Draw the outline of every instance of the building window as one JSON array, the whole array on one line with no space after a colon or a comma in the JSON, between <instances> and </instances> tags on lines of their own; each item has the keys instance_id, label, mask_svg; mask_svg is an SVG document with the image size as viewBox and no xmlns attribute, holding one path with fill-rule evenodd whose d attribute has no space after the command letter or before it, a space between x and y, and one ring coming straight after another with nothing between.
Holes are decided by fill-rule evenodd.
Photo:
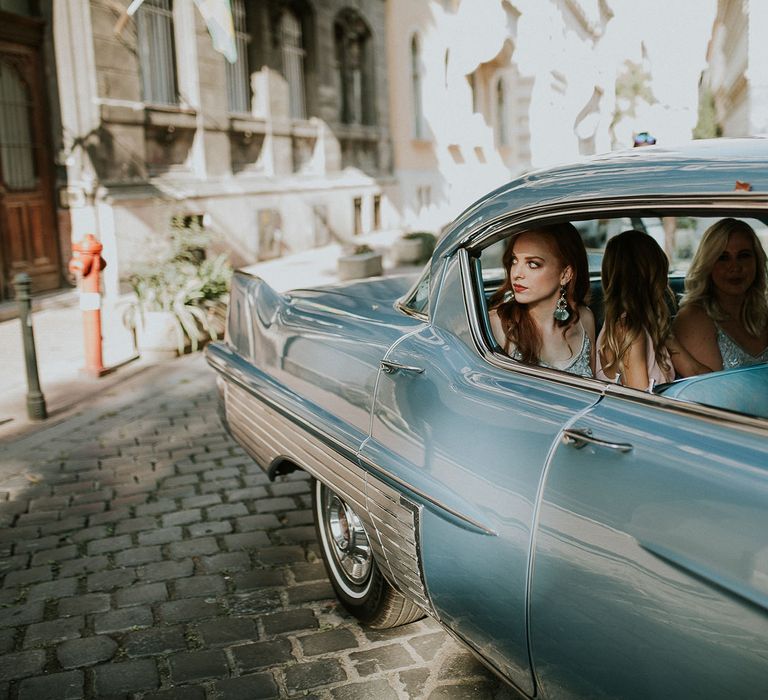
<instances>
[{"instance_id":1,"label":"building window","mask_svg":"<svg viewBox=\"0 0 768 700\"><path fill-rule=\"evenodd\" d=\"M362 232L362 197L356 197L353 199L354 219L354 235L360 235Z\"/></svg>"},{"instance_id":2,"label":"building window","mask_svg":"<svg viewBox=\"0 0 768 700\"><path fill-rule=\"evenodd\" d=\"M295 119L306 119L305 96L304 65L305 50L303 46L301 24L293 12L287 10L282 13L280 28L282 51L282 57L284 76L289 86L289 104L290 116Z\"/></svg>"},{"instance_id":3,"label":"building window","mask_svg":"<svg viewBox=\"0 0 768 700\"><path fill-rule=\"evenodd\" d=\"M34 189L37 184L35 149L30 128L32 123L31 117L32 103L28 88L15 68L0 59L0 179L9 190L19 190Z\"/></svg>"},{"instance_id":4,"label":"building window","mask_svg":"<svg viewBox=\"0 0 768 700\"><path fill-rule=\"evenodd\" d=\"M339 15L335 23L335 42L338 80L341 96L340 122L347 124L375 124L372 34L362 19L353 9L345 9Z\"/></svg>"},{"instance_id":5,"label":"building window","mask_svg":"<svg viewBox=\"0 0 768 700\"><path fill-rule=\"evenodd\" d=\"M251 111L251 95L249 61L250 36L247 32L245 0L232 0L231 5L237 52L237 61L232 65L227 60L226 65L228 108L230 112L241 113L247 113Z\"/></svg>"},{"instance_id":6,"label":"building window","mask_svg":"<svg viewBox=\"0 0 768 700\"><path fill-rule=\"evenodd\" d=\"M373 214L372 227L374 231L380 230L381 226L381 195L373 195Z\"/></svg>"},{"instance_id":7,"label":"building window","mask_svg":"<svg viewBox=\"0 0 768 700\"><path fill-rule=\"evenodd\" d=\"M478 99L477 84L477 80L475 72L467 75L467 80L470 88L471 98L471 108L473 113L477 113L479 110Z\"/></svg>"},{"instance_id":8,"label":"building window","mask_svg":"<svg viewBox=\"0 0 768 700\"><path fill-rule=\"evenodd\" d=\"M139 58L141 75L142 95L144 102L152 104L173 105L178 104L176 77L172 0L144 0L136 15Z\"/></svg>"},{"instance_id":9,"label":"building window","mask_svg":"<svg viewBox=\"0 0 768 700\"><path fill-rule=\"evenodd\" d=\"M420 50L418 36L414 35L411 42L411 68L412 90L413 122L413 132L414 138L419 139L424 138L424 125L422 99L422 82L421 75L422 71Z\"/></svg>"},{"instance_id":10,"label":"building window","mask_svg":"<svg viewBox=\"0 0 768 700\"><path fill-rule=\"evenodd\" d=\"M505 85L503 80L499 79L497 83L496 96L496 125L497 131L496 138L498 146L504 146L508 145L507 103Z\"/></svg>"},{"instance_id":11,"label":"building window","mask_svg":"<svg viewBox=\"0 0 768 700\"><path fill-rule=\"evenodd\" d=\"M31 0L0 0L0 10L21 15L32 17L40 14L37 10L36 4Z\"/></svg>"},{"instance_id":12,"label":"building window","mask_svg":"<svg viewBox=\"0 0 768 700\"><path fill-rule=\"evenodd\" d=\"M430 207L432 202L432 197L431 186L427 185L417 186L417 211L421 212Z\"/></svg>"}]
</instances>

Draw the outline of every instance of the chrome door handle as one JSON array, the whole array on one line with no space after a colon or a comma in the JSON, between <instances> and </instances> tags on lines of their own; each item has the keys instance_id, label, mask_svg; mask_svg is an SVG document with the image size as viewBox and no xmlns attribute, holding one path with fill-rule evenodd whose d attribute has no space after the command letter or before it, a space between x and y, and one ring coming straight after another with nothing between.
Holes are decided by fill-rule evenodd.
<instances>
[{"instance_id":1,"label":"chrome door handle","mask_svg":"<svg viewBox=\"0 0 768 700\"><path fill-rule=\"evenodd\" d=\"M380 366L383 371L388 374L393 374L399 371L414 373L419 374L424 372L423 368L412 366L402 364L386 360L381 360Z\"/></svg>"},{"instance_id":2,"label":"chrome door handle","mask_svg":"<svg viewBox=\"0 0 768 700\"><path fill-rule=\"evenodd\" d=\"M591 430L587 429L566 429L563 434L563 443L578 449L582 448L587 444L591 444L624 453L631 451L633 448L633 444L613 442L599 439L594 437Z\"/></svg>"}]
</instances>

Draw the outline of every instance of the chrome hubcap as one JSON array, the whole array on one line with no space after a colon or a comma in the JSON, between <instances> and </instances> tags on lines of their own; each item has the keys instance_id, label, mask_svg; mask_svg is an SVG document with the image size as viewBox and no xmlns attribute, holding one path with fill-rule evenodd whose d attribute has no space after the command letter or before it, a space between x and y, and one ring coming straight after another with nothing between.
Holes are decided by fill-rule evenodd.
<instances>
[{"instance_id":1,"label":"chrome hubcap","mask_svg":"<svg viewBox=\"0 0 768 700\"><path fill-rule=\"evenodd\" d=\"M326 503L326 522L329 533L332 552L339 566L349 580L355 584L363 584L369 576L372 563L372 555L369 542L360 520L351 508L335 494L330 493Z\"/></svg>"}]
</instances>

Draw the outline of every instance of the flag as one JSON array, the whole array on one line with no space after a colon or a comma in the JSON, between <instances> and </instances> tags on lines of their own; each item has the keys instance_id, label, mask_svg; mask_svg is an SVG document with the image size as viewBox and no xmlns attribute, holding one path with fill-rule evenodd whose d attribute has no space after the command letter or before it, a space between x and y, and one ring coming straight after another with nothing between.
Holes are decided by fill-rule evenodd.
<instances>
[{"instance_id":1,"label":"flag","mask_svg":"<svg viewBox=\"0 0 768 700\"><path fill-rule=\"evenodd\" d=\"M237 52L231 6L230 0L194 0L205 22L212 40L214 49L223 54L231 64L237 61ZM133 0L118 20L114 28L115 35L121 34L129 18L133 16L145 0Z\"/></svg>"},{"instance_id":2,"label":"flag","mask_svg":"<svg viewBox=\"0 0 768 700\"><path fill-rule=\"evenodd\" d=\"M230 0L194 0L206 24L211 37L214 49L223 54L229 62L234 64L237 59L237 52Z\"/></svg>"},{"instance_id":3,"label":"flag","mask_svg":"<svg viewBox=\"0 0 768 700\"><path fill-rule=\"evenodd\" d=\"M121 34L130 17L132 17L140 7L144 0L133 0L130 4L127 9L122 12L114 27L114 33L117 37Z\"/></svg>"}]
</instances>

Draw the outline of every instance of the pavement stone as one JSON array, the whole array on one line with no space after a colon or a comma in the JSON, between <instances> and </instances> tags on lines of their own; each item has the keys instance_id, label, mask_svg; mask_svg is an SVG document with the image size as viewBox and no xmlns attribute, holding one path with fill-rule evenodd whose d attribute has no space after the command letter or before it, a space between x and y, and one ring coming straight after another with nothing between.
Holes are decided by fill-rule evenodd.
<instances>
[{"instance_id":1,"label":"pavement stone","mask_svg":"<svg viewBox=\"0 0 768 700\"><path fill-rule=\"evenodd\" d=\"M257 700L265 698L279 698L279 691L272 675L268 673L260 673L219 681L214 686L221 700Z\"/></svg>"},{"instance_id":2,"label":"pavement stone","mask_svg":"<svg viewBox=\"0 0 768 700\"><path fill-rule=\"evenodd\" d=\"M276 639L278 640L259 642L238 646L232 650L232 654L239 669L243 671L255 670L295 660L293 654L290 641L286 639Z\"/></svg>"},{"instance_id":3,"label":"pavement stone","mask_svg":"<svg viewBox=\"0 0 768 700\"><path fill-rule=\"evenodd\" d=\"M57 659L63 668L74 668L88 666L112 659L119 645L110 637L101 635L66 641L59 645L56 650Z\"/></svg>"},{"instance_id":4,"label":"pavement stone","mask_svg":"<svg viewBox=\"0 0 768 700\"><path fill-rule=\"evenodd\" d=\"M103 613L93 616L93 625L94 631L98 634L106 634L145 627L151 626L153 622L153 617L151 609L145 606L136 606L129 608L124 608Z\"/></svg>"},{"instance_id":5,"label":"pavement stone","mask_svg":"<svg viewBox=\"0 0 768 700\"><path fill-rule=\"evenodd\" d=\"M512 697L506 688L428 619L386 632L363 628L336 602L317 548L306 475L295 473L271 482L226 434L217 417L214 377L198 354L144 370L112 392L55 425L43 425L0 446L0 698L87 698L129 697L133 700L230 700L293 697L334 699Z\"/></svg>"},{"instance_id":6,"label":"pavement stone","mask_svg":"<svg viewBox=\"0 0 768 700\"><path fill-rule=\"evenodd\" d=\"M10 606L5 608L0 609L0 628L13 627L38 622L43 619L44 609L43 602L37 601L27 604ZM14 593L18 592L14 589Z\"/></svg>"},{"instance_id":7,"label":"pavement stone","mask_svg":"<svg viewBox=\"0 0 768 700\"><path fill-rule=\"evenodd\" d=\"M255 620L249 618L227 617L201 623L197 626L197 631L202 641L205 646L228 646L235 642L249 642L258 638L258 634Z\"/></svg>"},{"instance_id":8,"label":"pavement stone","mask_svg":"<svg viewBox=\"0 0 768 700\"><path fill-rule=\"evenodd\" d=\"M42 698L54 700L77 700L83 697L84 687L84 674L80 671L73 670L22 680L19 686L19 700L38 700Z\"/></svg>"},{"instance_id":9,"label":"pavement stone","mask_svg":"<svg viewBox=\"0 0 768 700\"><path fill-rule=\"evenodd\" d=\"M174 598L187 598L203 596L212 596L224 594L227 588L226 581L223 575L206 575L202 574L176 580L174 584Z\"/></svg>"},{"instance_id":10,"label":"pavement stone","mask_svg":"<svg viewBox=\"0 0 768 700\"><path fill-rule=\"evenodd\" d=\"M226 656L224 650L205 650L201 651L186 652L174 655L169 658L171 680L176 683L184 683L204 680L212 678L222 678L228 676L229 671Z\"/></svg>"},{"instance_id":11,"label":"pavement stone","mask_svg":"<svg viewBox=\"0 0 768 700\"><path fill-rule=\"evenodd\" d=\"M32 624L27 627L24 637L24 647L27 648L76 638L81 636L82 629L85 627L85 619L81 616L64 618Z\"/></svg>"},{"instance_id":12,"label":"pavement stone","mask_svg":"<svg viewBox=\"0 0 768 700\"><path fill-rule=\"evenodd\" d=\"M347 675L337 658L298 664L287 668L285 673L286 685L289 691L303 691L340 682L347 679Z\"/></svg>"},{"instance_id":13,"label":"pavement stone","mask_svg":"<svg viewBox=\"0 0 768 700\"><path fill-rule=\"evenodd\" d=\"M94 676L96 697L123 695L134 692L154 689L159 686L159 675L155 661L149 658L94 667Z\"/></svg>"},{"instance_id":14,"label":"pavement stone","mask_svg":"<svg viewBox=\"0 0 768 700\"><path fill-rule=\"evenodd\" d=\"M111 607L111 602L109 594L101 593L92 593L68 598L62 598L58 603L58 614L63 617L81 615L91 613L99 613L108 611Z\"/></svg>"}]
</instances>

